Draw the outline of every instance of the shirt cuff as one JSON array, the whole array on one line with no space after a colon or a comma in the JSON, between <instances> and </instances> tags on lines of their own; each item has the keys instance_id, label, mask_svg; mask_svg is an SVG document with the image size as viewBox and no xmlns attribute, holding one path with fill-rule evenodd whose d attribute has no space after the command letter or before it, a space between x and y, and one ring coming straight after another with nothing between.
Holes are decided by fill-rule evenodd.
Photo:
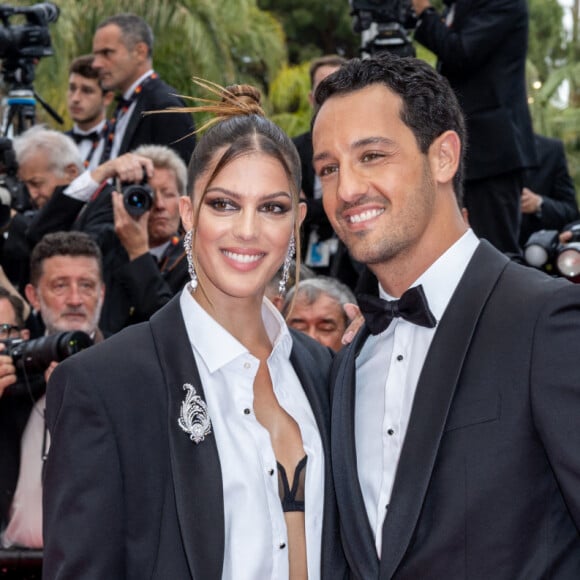
<instances>
[{"instance_id":1,"label":"shirt cuff","mask_svg":"<svg viewBox=\"0 0 580 580\"><path fill-rule=\"evenodd\" d=\"M99 187L99 183L93 180L90 171L85 171L76 178L64 189L63 193L72 198L84 202L88 202Z\"/></svg>"}]
</instances>

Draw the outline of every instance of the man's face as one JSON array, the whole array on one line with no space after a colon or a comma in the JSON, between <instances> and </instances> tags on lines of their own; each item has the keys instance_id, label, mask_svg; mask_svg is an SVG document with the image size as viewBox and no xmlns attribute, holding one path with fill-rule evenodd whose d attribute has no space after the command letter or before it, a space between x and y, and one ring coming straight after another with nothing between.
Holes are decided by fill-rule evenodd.
<instances>
[{"instance_id":1,"label":"man's face","mask_svg":"<svg viewBox=\"0 0 580 580\"><path fill-rule=\"evenodd\" d=\"M49 334L66 331L80 330L90 335L97 329L102 304L104 296L104 289L99 270L97 259L89 256L54 256L44 260L42 267L42 274L37 286L28 285L26 294L33 307L40 312Z\"/></svg>"},{"instance_id":2,"label":"man's face","mask_svg":"<svg viewBox=\"0 0 580 580\"><path fill-rule=\"evenodd\" d=\"M345 316L341 305L334 299L326 294L321 294L314 302L310 303L298 294L287 322L289 326L305 333L320 343L337 351L342 347L341 339L346 329Z\"/></svg>"},{"instance_id":3,"label":"man's face","mask_svg":"<svg viewBox=\"0 0 580 580\"><path fill-rule=\"evenodd\" d=\"M72 179L67 175L59 176L54 168L50 166L48 156L43 150L39 150L29 155L25 156L24 160L19 163L18 175L20 180L26 185L33 203L37 208L41 208L51 197L55 188L62 185L68 185Z\"/></svg>"},{"instance_id":4,"label":"man's face","mask_svg":"<svg viewBox=\"0 0 580 580\"><path fill-rule=\"evenodd\" d=\"M156 247L166 242L178 231L180 222L179 201L180 196L174 172L171 170L163 168L155 168L153 177L149 179L149 184L154 191L155 195L153 205L150 212L148 224L149 242L150 247Z\"/></svg>"},{"instance_id":5,"label":"man's face","mask_svg":"<svg viewBox=\"0 0 580 580\"><path fill-rule=\"evenodd\" d=\"M13 307L9 300L5 298L0 298L0 339L5 339L22 338L26 341L29 337L29 330L21 328L17 325L16 315Z\"/></svg>"},{"instance_id":6,"label":"man's face","mask_svg":"<svg viewBox=\"0 0 580 580\"><path fill-rule=\"evenodd\" d=\"M105 97L106 95L101 88L97 79L91 79L80 75L76 73L72 73L69 77L69 82L67 94L67 105L70 116L79 126L87 125L88 129L103 120L107 104Z\"/></svg>"},{"instance_id":7,"label":"man's face","mask_svg":"<svg viewBox=\"0 0 580 580\"><path fill-rule=\"evenodd\" d=\"M436 200L436 190L427 156L420 151L413 133L400 119L401 99L383 85L375 84L349 94L332 97L325 102L318 113L313 130L314 168L321 181L324 208L334 229L347 246L355 259L367 264L383 264L395 257L408 255L432 241L430 220Z\"/></svg>"},{"instance_id":8,"label":"man's face","mask_svg":"<svg viewBox=\"0 0 580 580\"><path fill-rule=\"evenodd\" d=\"M129 50L123 42L122 31L116 24L110 24L96 31L93 41L93 53L94 57L93 68L98 70L103 89L108 90L125 92L141 75L142 57L136 46Z\"/></svg>"}]
</instances>

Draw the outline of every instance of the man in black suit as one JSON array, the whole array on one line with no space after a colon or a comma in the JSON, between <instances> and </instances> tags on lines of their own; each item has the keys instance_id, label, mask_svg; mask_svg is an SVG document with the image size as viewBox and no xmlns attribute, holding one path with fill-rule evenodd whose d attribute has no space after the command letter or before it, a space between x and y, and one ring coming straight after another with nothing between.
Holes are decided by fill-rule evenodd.
<instances>
[{"instance_id":1,"label":"man in black suit","mask_svg":"<svg viewBox=\"0 0 580 580\"><path fill-rule=\"evenodd\" d=\"M579 215L574 183L569 173L564 146L561 140L535 134L535 140L538 157L538 166L526 171L521 197L522 224L520 234L520 243L523 247L532 233L542 229L555 230L560 231L568 224L578 219Z\"/></svg>"},{"instance_id":2,"label":"man in black suit","mask_svg":"<svg viewBox=\"0 0 580 580\"><path fill-rule=\"evenodd\" d=\"M344 548L355 578L413 580L577 578L580 567L580 455L580 388L576 363L580 333L580 288L515 263L470 231L460 211L464 122L458 102L448 82L423 61L385 55L366 60L354 59L319 85L313 131L314 167L322 182L324 207L332 224L353 255L378 277L381 300L375 296L359 297L358 304L365 313L365 324L350 346L338 352L333 371L332 457Z\"/></svg>"},{"instance_id":3,"label":"man in black suit","mask_svg":"<svg viewBox=\"0 0 580 580\"><path fill-rule=\"evenodd\" d=\"M98 69L103 89L120 92L119 103L109 125L108 144L100 161L105 161L146 144L160 144L174 148L187 165L195 144L193 116L186 113L144 115L145 112L165 110L171 107L183 107L185 103L175 95L177 91L162 81L152 68L153 33L147 23L135 14L118 14L103 21L98 26L93 39L94 68Z\"/></svg>"},{"instance_id":4,"label":"man in black suit","mask_svg":"<svg viewBox=\"0 0 580 580\"><path fill-rule=\"evenodd\" d=\"M412 0L419 19L414 38L438 56L438 71L448 79L458 98L466 118L468 139L466 154L466 175L464 201L473 230L480 237L485 238L501 251L519 254L520 202L523 169L535 165L536 159L531 120L527 104L525 73L528 33L528 13L526 0L445 0L447 8L441 17L427 0Z\"/></svg>"}]
</instances>

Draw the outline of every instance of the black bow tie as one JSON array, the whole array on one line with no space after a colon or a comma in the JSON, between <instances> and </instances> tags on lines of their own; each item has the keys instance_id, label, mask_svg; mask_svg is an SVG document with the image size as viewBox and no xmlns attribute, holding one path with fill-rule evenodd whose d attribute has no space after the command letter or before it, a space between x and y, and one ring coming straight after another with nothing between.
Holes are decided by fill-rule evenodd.
<instances>
[{"instance_id":1,"label":"black bow tie","mask_svg":"<svg viewBox=\"0 0 580 580\"><path fill-rule=\"evenodd\" d=\"M89 140L93 142L93 143L97 141L100 137L100 131L94 131L84 134L73 131L71 136L77 145L85 140Z\"/></svg>"},{"instance_id":2,"label":"black bow tie","mask_svg":"<svg viewBox=\"0 0 580 580\"><path fill-rule=\"evenodd\" d=\"M429 328L435 327L437 321L429 308L426 297L421 285L408 289L399 300L388 301L372 295L362 294L357 296L358 303L370 332L374 335L379 334L385 330L395 317L400 317L415 324Z\"/></svg>"},{"instance_id":3,"label":"black bow tie","mask_svg":"<svg viewBox=\"0 0 580 580\"><path fill-rule=\"evenodd\" d=\"M125 107L128 108L134 101L137 95L133 94L127 99L122 96L123 95L118 95L114 98L117 102L117 110L121 109Z\"/></svg>"}]
</instances>

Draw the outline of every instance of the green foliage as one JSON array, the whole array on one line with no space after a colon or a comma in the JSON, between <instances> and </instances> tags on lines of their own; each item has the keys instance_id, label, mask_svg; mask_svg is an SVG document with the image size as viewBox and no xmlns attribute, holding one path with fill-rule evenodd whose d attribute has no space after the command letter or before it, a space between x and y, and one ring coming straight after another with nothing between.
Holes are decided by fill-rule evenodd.
<instances>
[{"instance_id":1,"label":"green foliage","mask_svg":"<svg viewBox=\"0 0 580 580\"><path fill-rule=\"evenodd\" d=\"M338 53L350 57L357 55L360 44L360 37L352 32L352 25L348 0L258 0L258 6L275 14L282 24L286 33L289 57L289 61L294 64L306 61L323 54L331 54Z\"/></svg>"},{"instance_id":2,"label":"green foliage","mask_svg":"<svg viewBox=\"0 0 580 580\"><path fill-rule=\"evenodd\" d=\"M60 16L57 22L49 26L55 55L40 60L34 85L38 93L66 119L65 94L68 76L68 67L73 57L91 52L93 35L98 23L107 17L120 12L133 12L143 17L152 27L155 37L153 57L155 68L166 81L177 89L180 94L199 95L199 91L190 80L194 75L225 85L235 82L250 82L266 91L269 83L286 62L285 36L280 24L272 15L259 9L254 0L59 0ZM38 108L39 119L53 124L52 120ZM14 5L31 5L33 1L15 0Z\"/></svg>"}]
</instances>

